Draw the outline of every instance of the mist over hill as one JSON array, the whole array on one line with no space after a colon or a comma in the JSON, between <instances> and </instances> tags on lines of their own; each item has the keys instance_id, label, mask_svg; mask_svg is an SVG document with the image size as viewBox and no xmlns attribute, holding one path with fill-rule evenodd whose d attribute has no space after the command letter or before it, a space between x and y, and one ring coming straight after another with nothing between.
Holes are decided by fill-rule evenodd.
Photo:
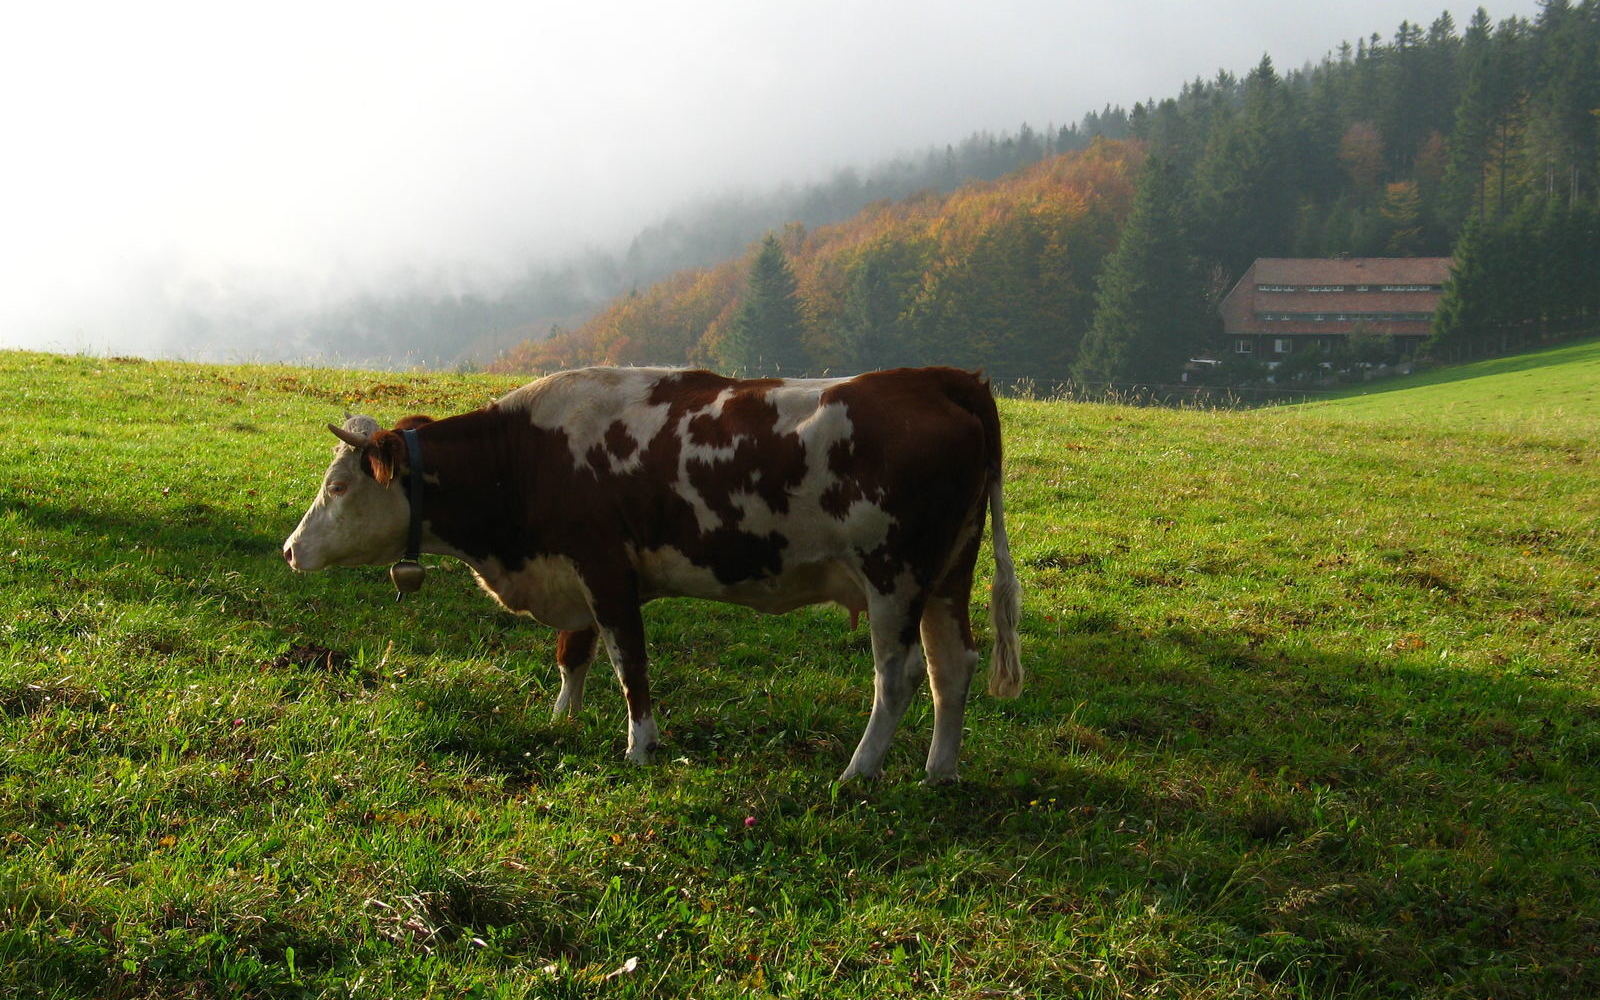
<instances>
[{"instance_id":1,"label":"mist over hill","mask_svg":"<svg viewBox=\"0 0 1600 1000\"><path fill-rule=\"evenodd\" d=\"M891 159L864 169L845 167L819 183L782 185L765 191L731 192L691 202L644 228L616 249L594 248L562 260L527 267L521 274L496 280L444 272L401 272L355 296L331 298L308 308L287 306L302 296L246 295L190 296L164 341L165 351L200 360L303 360L340 365L388 368L471 366L489 361L512 346L582 325L607 303L679 271L727 259L768 230L793 223L813 228L848 218L874 202L903 199L924 191L950 191L969 181L996 178L1063 151L1086 148L1096 137L1126 134L1127 113L1109 107L1072 125L1036 130L1025 123L1014 132L973 134L957 143Z\"/></svg>"}]
</instances>

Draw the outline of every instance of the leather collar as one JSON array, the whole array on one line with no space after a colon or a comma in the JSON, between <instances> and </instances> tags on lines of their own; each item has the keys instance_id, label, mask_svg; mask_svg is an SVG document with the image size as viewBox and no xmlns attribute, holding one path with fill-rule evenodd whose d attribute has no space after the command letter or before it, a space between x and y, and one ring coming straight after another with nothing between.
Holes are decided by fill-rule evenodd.
<instances>
[{"instance_id":1,"label":"leather collar","mask_svg":"<svg viewBox=\"0 0 1600 1000\"><path fill-rule=\"evenodd\" d=\"M419 562L425 468L417 432L413 429L405 429L400 432L406 444L408 456L407 495L409 509L409 519L406 548L403 558L391 567L390 576L396 588L396 601L401 600L409 593L413 593L421 588L425 571Z\"/></svg>"}]
</instances>

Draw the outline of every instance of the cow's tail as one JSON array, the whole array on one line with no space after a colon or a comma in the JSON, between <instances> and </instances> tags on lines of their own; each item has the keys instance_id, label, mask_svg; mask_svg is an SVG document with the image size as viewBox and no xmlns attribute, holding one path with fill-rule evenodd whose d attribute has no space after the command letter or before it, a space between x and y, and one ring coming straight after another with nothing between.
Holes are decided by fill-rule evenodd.
<instances>
[{"instance_id":1,"label":"cow's tail","mask_svg":"<svg viewBox=\"0 0 1600 1000\"><path fill-rule=\"evenodd\" d=\"M1018 630L1020 615L1020 589L1010 551L1005 524L1002 480L996 467L992 473L988 490L992 526L991 530L995 569L990 594L990 615L994 638L988 689L991 696L1010 698L1020 696L1024 677L1021 663Z\"/></svg>"},{"instance_id":2,"label":"cow's tail","mask_svg":"<svg viewBox=\"0 0 1600 1000\"><path fill-rule=\"evenodd\" d=\"M1010 550L1005 521L1003 491L1002 437L997 405L988 383L980 376L951 373L948 390L952 401L976 418L983 432L989 512L995 568L990 593L990 615L993 634L993 645L988 690L992 696L1010 698L1020 695L1024 680L1018 634L1020 619L1020 589Z\"/></svg>"}]
</instances>

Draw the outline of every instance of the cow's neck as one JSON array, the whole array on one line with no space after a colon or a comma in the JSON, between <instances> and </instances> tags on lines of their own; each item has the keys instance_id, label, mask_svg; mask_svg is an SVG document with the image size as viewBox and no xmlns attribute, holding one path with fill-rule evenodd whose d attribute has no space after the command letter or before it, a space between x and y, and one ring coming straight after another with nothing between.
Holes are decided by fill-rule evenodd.
<instances>
[{"instance_id":1,"label":"cow's neck","mask_svg":"<svg viewBox=\"0 0 1600 1000\"><path fill-rule=\"evenodd\" d=\"M504 512L515 511L521 504L521 484L517 479L504 419L492 408L432 422L417 429L427 474L424 481L422 551L462 559L482 574L484 565L505 559L507 553L515 548L515 519L502 516Z\"/></svg>"}]
</instances>

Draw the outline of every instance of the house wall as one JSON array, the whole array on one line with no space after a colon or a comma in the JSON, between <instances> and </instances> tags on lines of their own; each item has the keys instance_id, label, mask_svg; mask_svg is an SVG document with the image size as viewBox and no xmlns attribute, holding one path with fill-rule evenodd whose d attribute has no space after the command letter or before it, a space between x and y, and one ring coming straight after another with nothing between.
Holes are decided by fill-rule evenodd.
<instances>
[{"instance_id":1,"label":"house wall","mask_svg":"<svg viewBox=\"0 0 1600 1000\"><path fill-rule=\"evenodd\" d=\"M1357 332L1394 337L1409 354L1419 348L1430 333L1432 317L1442 297L1442 283L1448 272L1448 258L1320 260L1263 258L1254 262L1220 304L1228 354L1272 363L1294 352L1318 348L1331 351Z\"/></svg>"}]
</instances>

